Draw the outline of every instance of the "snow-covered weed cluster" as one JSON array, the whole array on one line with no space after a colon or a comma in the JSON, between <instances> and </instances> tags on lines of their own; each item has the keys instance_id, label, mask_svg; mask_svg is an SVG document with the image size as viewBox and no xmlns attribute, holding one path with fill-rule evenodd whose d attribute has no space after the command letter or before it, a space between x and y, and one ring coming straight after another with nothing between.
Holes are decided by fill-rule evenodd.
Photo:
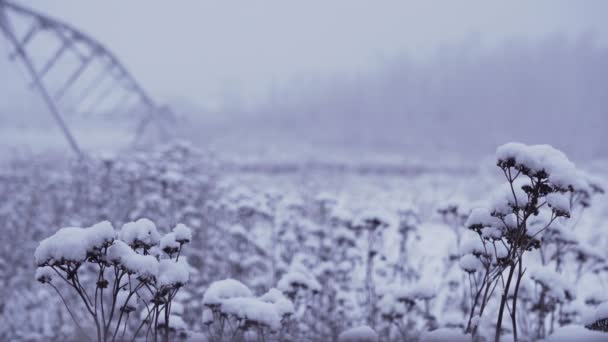
<instances>
[{"instance_id":1,"label":"snow-covered weed cluster","mask_svg":"<svg viewBox=\"0 0 608 342\"><path fill-rule=\"evenodd\" d=\"M214 196L214 164L209 158L186 143L179 142L169 144L153 151L108 155L93 156L77 160L69 160L43 155L16 157L0 165L0 227L3 233L3 241L16 242L0 244L0 302L5 303L0 322L0 340L69 340L75 332L68 313L50 287L41 287L30 281L33 273L32 255L40 240L50 235L59 227L85 227L108 219L118 228L124 223L147 217L161 227L172 227L181 221L196 231L206 224L203 208ZM195 269L200 267L206 241L202 238L194 241L192 250L189 254L189 261ZM194 273L193 281L201 275Z\"/></svg>"},{"instance_id":2,"label":"snow-covered weed cluster","mask_svg":"<svg viewBox=\"0 0 608 342\"><path fill-rule=\"evenodd\" d=\"M475 202L496 187L496 178L489 172L471 175L427 174L376 178L367 175L351 179L343 175L309 179L282 176L217 174L212 162L187 145L179 144L153 152L83 160L64 168L50 162L15 164L0 173L0 217L7 240L24 242L19 249L3 243L1 257L0 280L3 301L0 340L80 340L100 334L102 339L130 339L135 334L141 339L181 337L194 340L337 341L492 341L499 330L502 340L534 340L607 329L605 316L607 256L602 248L608 241L600 230L608 212L604 203L593 198L603 191L602 183L574 167L563 154L547 146L506 145L498 149L498 172L505 181L487 201ZM31 257L39 241L54 233L35 253L41 266L35 275L44 285L33 283ZM164 292L176 278L183 277L186 257L188 262L188 286ZM195 232L188 249L181 249L186 229L182 222ZM117 269L123 276L119 286L130 283L113 296ZM152 221L167 234L154 233ZM111 302L115 302L114 314L110 320ZM497 325L503 301L501 328ZM58 250L57 240L69 247ZM90 227L53 230L59 227ZM561 327L577 323L577 328Z\"/></svg>"},{"instance_id":3,"label":"snow-covered weed cluster","mask_svg":"<svg viewBox=\"0 0 608 342\"><path fill-rule=\"evenodd\" d=\"M134 340L139 336L152 336L155 342L161 336L167 342L171 334L185 328L180 316L172 314L172 304L178 292L189 281L189 266L181 255L183 247L192 240L192 231L180 223L169 233L161 237L154 223L147 219L140 219L134 222L125 223L117 232L110 223L105 221L86 228L70 227L61 229L51 236L41 241L34 254L37 269L35 274L36 280L53 288L64 303L80 333L91 341L94 335L98 341ZM77 304L66 301L66 291L75 292L87 315L78 317L74 314Z\"/></svg>"},{"instance_id":4,"label":"snow-covered weed cluster","mask_svg":"<svg viewBox=\"0 0 608 342\"><path fill-rule=\"evenodd\" d=\"M205 325L208 339L218 341L230 341L253 340L259 341L282 340L294 340L290 333L291 319L295 312L293 303L279 290L272 288L257 298L250 289L240 282L233 279L227 279L220 281L213 282L205 292L202 302L205 307L202 318Z\"/></svg>"},{"instance_id":5,"label":"snow-covered weed cluster","mask_svg":"<svg viewBox=\"0 0 608 342\"><path fill-rule=\"evenodd\" d=\"M574 166L563 153L547 145L529 145L510 143L497 148L497 164L507 182L495 194L485 207L473 209L466 223L466 227L473 232L460 246L460 266L468 275L471 305L465 331L477 339L490 339L490 334L496 342L503 340L503 334L510 333L514 341L545 338L547 333L552 333L556 327L574 322L576 311L571 305L577 293L565 275L579 272L575 278L580 279L582 269L589 263L595 263L592 257L579 255L581 246L568 225L569 221L578 209L590 206L590 198L596 193L603 192L602 188ZM491 302L496 289L499 296L496 303ZM579 266L577 271L565 267L572 264ZM511 321L508 327L504 326L505 316Z\"/></svg>"}]
</instances>

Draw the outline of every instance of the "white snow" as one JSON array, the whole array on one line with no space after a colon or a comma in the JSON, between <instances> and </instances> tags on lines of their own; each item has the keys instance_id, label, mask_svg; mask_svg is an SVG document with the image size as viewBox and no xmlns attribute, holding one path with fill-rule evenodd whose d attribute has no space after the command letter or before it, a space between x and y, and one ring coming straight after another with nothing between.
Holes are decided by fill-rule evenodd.
<instances>
[{"instance_id":1,"label":"white snow","mask_svg":"<svg viewBox=\"0 0 608 342\"><path fill-rule=\"evenodd\" d=\"M486 253L484 246L479 236L469 231L466 231L463 239L459 247L459 251L460 255L472 254L477 255L481 255Z\"/></svg>"},{"instance_id":2,"label":"white snow","mask_svg":"<svg viewBox=\"0 0 608 342\"><path fill-rule=\"evenodd\" d=\"M248 236L247 230L241 225L240 224L236 224L236 225L231 226L228 230L230 234L237 236L241 236L246 237Z\"/></svg>"},{"instance_id":3,"label":"white snow","mask_svg":"<svg viewBox=\"0 0 608 342\"><path fill-rule=\"evenodd\" d=\"M169 327L170 329L179 330L186 330L188 329L187 325L181 316L170 313L169 318ZM159 325L166 325L165 315L163 315L165 314L159 315Z\"/></svg>"},{"instance_id":4,"label":"white snow","mask_svg":"<svg viewBox=\"0 0 608 342\"><path fill-rule=\"evenodd\" d=\"M159 264L156 258L150 255L141 255L137 253L123 241L116 240L108 249L108 259L111 261L123 266L128 272L136 274L143 277L157 277L159 269Z\"/></svg>"},{"instance_id":5,"label":"white snow","mask_svg":"<svg viewBox=\"0 0 608 342\"><path fill-rule=\"evenodd\" d=\"M575 315L582 314L586 309L585 303L575 300L564 304L562 307L562 313L564 314Z\"/></svg>"},{"instance_id":6,"label":"white snow","mask_svg":"<svg viewBox=\"0 0 608 342\"><path fill-rule=\"evenodd\" d=\"M508 203L513 203L513 197L511 194L510 201L507 193L505 200L504 198L505 203L494 203L494 206L492 210L482 207L473 209L466 222L465 225L468 229L480 230L484 239L500 239L503 235L503 231L516 226L516 217ZM502 220L497 217L493 216L493 212L504 216Z\"/></svg>"},{"instance_id":7,"label":"white snow","mask_svg":"<svg viewBox=\"0 0 608 342\"><path fill-rule=\"evenodd\" d=\"M403 317L406 313L406 308L403 304L398 301L392 293L387 293L378 301L378 305L380 312L383 316L387 316L395 318Z\"/></svg>"},{"instance_id":8,"label":"white snow","mask_svg":"<svg viewBox=\"0 0 608 342\"><path fill-rule=\"evenodd\" d=\"M354 231L345 227L338 227L340 228L334 230L333 233L333 238L336 242L340 242L349 244L354 245L356 244L357 238Z\"/></svg>"},{"instance_id":9,"label":"white snow","mask_svg":"<svg viewBox=\"0 0 608 342\"><path fill-rule=\"evenodd\" d=\"M278 289L285 293L290 293L295 291L299 287L315 291L319 291L321 289L321 285L318 282L313 276L302 271L297 270L293 270L283 275L279 281L277 285Z\"/></svg>"},{"instance_id":10,"label":"white snow","mask_svg":"<svg viewBox=\"0 0 608 342\"><path fill-rule=\"evenodd\" d=\"M207 306L213 306L222 304L227 299L238 297L252 297L253 295L252 291L246 286L237 280L231 279L226 279L219 281L213 282L205 292L202 303Z\"/></svg>"},{"instance_id":11,"label":"white snow","mask_svg":"<svg viewBox=\"0 0 608 342\"><path fill-rule=\"evenodd\" d=\"M214 320L213 312L211 309L205 308L203 311L202 318L203 324L212 324Z\"/></svg>"},{"instance_id":12,"label":"white snow","mask_svg":"<svg viewBox=\"0 0 608 342\"><path fill-rule=\"evenodd\" d=\"M173 314L182 315L184 312L184 306L182 303L175 300L174 299L171 303L171 307L170 312ZM178 295L180 294L184 294L184 292L179 292Z\"/></svg>"},{"instance_id":13,"label":"white snow","mask_svg":"<svg viewBox=\"0 0 608 342\"><path fill-rule=\"evenodd\" d=\"M456 327L463 327L467 323L463 317L461 312L452 311L450 312L446 312L442 314L441 320L443 324L447 327L455 328Z\"/></svg>"},{"instance_id":14,"label":"white snow","mask_svg":"<svg viewBox=\"0 0 608 342\"><path fill-rule=\"evenodd\" d=\"M221 312L227 315L233 315L240 319L251 321L270 328L274 331L278 330L281 325L281 318L278 313L273 304L265 302L257 298L251 297L234 297L223 300L220 308Z\"/></svg>"},{"instance_id":15,"label":"white snow","mask_svg":"<svg viewBox=\"0 0 608 342\"><path fill-rule=\"evenodd\" d=\"M501 225L501 222L495 217L491 215L491 211L486 208L474 208L471 212L465 224L466 227L478 226L483 227L497 227Z\"/></svg>"},{"instance_id":16,"label":"white snow","mask_svg":"<svg viewBox=\"0 0 608 342\"><path fill-rule=\"evenodd\" d=\"M503 234L502 230L496 227L486 227L481 230L481 234L484 239L495 240L502 238Z\"/></svg>"},{"instance_id":17,"label":"white snow","mask_svg":"<svg viewBox=\"0 0 608 342\"><path fill-rule=\"evenodd\" d=\"M395 286L391 287L388 289L388 293L398 301L410 300L414 300L411 293L410 288L402 285L403 286Z\"/></svg>"},{"instance_id":18,"label":"white snow","mask_svg":"<svg viewBox=\"0 0 608 342\"><path fill-rule=\"evenodd\" d=\"M276 310L280 317L284 317L290 315L292 315L295 311L294 305L289 299L284 296L282 292L275 288L271 288L268 292L261 296L259 299L265 302L270 303L274 305Z\"/></svg>"},{"instance_id":19,"label":"white snow","mask_svg":"<svg viewBox=\"0 0 608 342\"><path fill-rule=\"evenodd\" d=\"M424 332L421 336L420 341L423 342L471 342L472 338L471 335L465 335L461 329L447 328L441 328L428 332Z\"/></svg>"},{"instance_id":20,"label":"white snow","mask_svg":"<svg viewBox=\"0 0 608 342\"><path fill-rule=\"evenodd\" d=\"M159 262L158 284L161 286L166 286L183 285L187 283L189 279L189 267L183 258L176 262L175 260L171 259L164 259Z\"/></svg>"},{"instance_id":21,"label":"white snow","mask_svg":"<svg viewBox=\"0 0 608 342\"><path fill-rule=\"evenodd\" d=\"M87 253L108 244L115 239L116 233L110 222L104 221L87 228L70 227L61 229L51 236L41 241L34 254L35 260L37 265L41 265L47 263L66 261L82 262L86 259Z\"/></svg>"},{"instance_id":22,"label":"white snow","mask_svg":"<svg viewBox=\"0 0 608 342\"><path fill-rule=\"evenodd\" d=\"M137 243L143 244L147 246L152 246L158 244L160 237L155 224L150 219L142 218L134 222L125 223L120 230L120 239L129 245L133 245Z\"/></svg>"},{"instance_id":23,"label":"white snow","mask_svg":"<svg viewBox=\"0 0 608 342\"><path fill-rule=\"evenodd\" d=\"M504 184L497 189L492 195L491 204L492 211L505 215L510 214L514 212L513 208L523 209L528 201L528 196L522 187L526 185L530 185L530 181L519 177L513 184L513 189L510 184Z\"/></svg>"},{"instance_id":24,"label":"white snow","mask_svg":"<svg viewBox=\"0 0 608 342\"><path fill-rule=\"evenodd\" d=\"M45 266L41 267L37 267L35 274L35 279L40 282L45 283L52 282L53 279L56 274L54 270L49 266Z\"/></svg>"},{"instance_id":25,"label":"white snow","mask_svg":"<svg viewBox=\"0 0 608 342\"><path fill-rule=\"evenodd\" d=\"M321 202L325 202L334 203L338 202L338 200L335 195L329 192L325 191L322 191L318 193L315 198L315 201Z\"/></svg>"},{"instance_id":26,"label":"white snow","mask_svg":"<svg viewBox=\"0 0 608 342\"><path fill-rule=\"evenodd\" d=\"M570 205L568 195L563 193L551 193L546 196L546 201L549 207L556 211L556 212L570 214Z\"/></svg>"},{"instance_id":27,"label":"white snow","mask_svg":"<svg viewBox=\"0 0 608 342\"><path fill-rule=\"evenodd\" d=\"M437 293L437 286L428 281L421 280L413 285L409 291L410 293L410 297L414 299L424 300L431 299L435 297Z\"/></svg>"},{"instance_id":28,"label":"white snow","mask_svg":"<svg viewBox=\"0 0 608 342\"><path fill-rule=\"evenodd\" d=\"M580 172L576 168L574 164L567 158L565 154L549 145L527 145L519 143L507 143L497 148L496 157L499 161L506 161L511 159L515 161L516 166L522 166L530 169L534 174L543 171L548 174L549 183L560 188L567 188L570 186L577 188L586 187L580 176Z\"/></svg>"},{"instance_id":29,"label":"white snow","mask_svg":"<svg viewBox=\"0 0 608 342\"><path fill-rule=\"evenodd\" d=\"M606 259L605 253L600 249L599 248L588 243L584 241L579 241L577 245L574 247L577 252L585 255L587 258L591 258L604 262Z\"/></svg>"},{"instance_id":30,"label":"white snow","mask_svg":"<svg viewBox=\"0 0 608 342\"><path fill-rule=\"evenodd\" d=\"M379 293L383 293L382 300L380 306L385 308L386 313L394 312L395 313L401 313L402 311L400 307L393 307L390 302L393 301L400 304L405 301L426 300L434 298L437 294L437 286L428 280L421 280L413 284L405 285L391 285L378 289Z\"/></svg>"},{"instance_id":31,"label":"white snow","mask_svg":"<svg viewBox=\"0 0 608 342\"><path fill-rule=\"evenodd\" d=\"M373 206L363 210L354 217L353 224L355 226L365 228L371 228L370 224L376 220L379 224L378 228L393 227L397 227L399 221L396 213L390 211L384 208L377 206Z\"/></svg>"},{"instance_id":32,"label":"white snow","mask_svg":"<svg viewBox=\"0 0 608 342\"><path fill-rule=\"evenodd\" d=\"M355 327L347 330L341 333L338 338L338 342L375 342L379 341L378 335L373 329L368 326L358 326L360 327Z\"/></svg>"},{"instance_id":33,"label":"white snow","mask_svg":"<svg viewBox=\"0 0 608 342\"><path fill-rule=\"evenodd\" d=\"M129 296L129 291L123 290L122 290L118 292L116 299L116 308L120 309L127 308L131 308L135 309L136 308L137 300L137 295L135 294L131 295L130 299ZM128 303L127 301L128 298Z\"/></svg>"},{"instance_id":34,"label":"white snow","mask_svg":"<svg viewBox=\"0 0 608 342\"><path fill-rule=\"evenodd\" d=\"M593 324L597 322L595 313L595 309L590 308L586 306L583 303L582 308L582 309L580 313L580 323L585 326Z\"/></svg>"},{"instance_id":35,"label":"white snow","mask_svg":"<svg viewBox=\"0 0 608 342\"><path fill-rule=\"evenodd\" d=\"M500 259L505 258L508 256L509 252L507 248L504 244L500 243L496 243L495 246L495 251L493 247L494 253L493 251L492 255L494 259L498 258Z\"/></svg>"},{"instance_id":36,"label":"white snow","mask_svg":"<svg viewBox=\"0 0 608 342\"><path fill-rule=\"evenodd\" d=\"M587 302L591 302L597 304L604 303L602 302L608 301L608 293L606 293L603 289L599 288L595 288L585 295L585 301Z\"/></svg>"},{"instance_id":37,"label":"white snow","mask_svg":"<svg viewBox=\"0 0 608 342\"><path fill-rule=\"evenodd\" d=\"M538 239L542 237L546 231L546 230L543 231L547 225L550 221L552 215L550 211L546 210L540 210L539 215L530 217L527 222L527 236L533 236Z\"/></svg>"},{"instance_id":38,"label":"white snow","mask_svg":"<svg viewBox=\"0 0 608 342\"><path fill-rule=\"evenodd\" d=\"M190 228L185 225L180 223L176 225L173 229L173 233L175 234L175 240L181 243L186 243L191 241L192 239L192 232Z\"/></svg>"},{"instance_id":39,"label":"white snow","mask_svg":"<svg viewBox=\"0 0 608 342\"><path fill-rule=\"evenodd\" d=\"M556 329L556 331L543 342L570 342L574 341L595 342L603 342L608 341L608 333L604 333L587 329L581 326L573 325L568 325Z\"/></svg>"},{"instance_id":40,"label":"white snow","mask_svg":"<svg viewBox=\"0 0 608 342\"><path fill-rule=\"evenodd\" d=\"M177 241L175 233L172 232L165 235L160 239L160 243L159 246L162 251L169 251L170 253L174 253L178 251L181 244Z\"/></svg>"},{"instance_id":41,"label":"white snow","mask_svg":"<svg viewBox=\"0 0 608 342\"><path fill-rule=\"evenodd\" d=\"M460 258L459 264L461 268L465 271L469 273L474 273L478 271L483 269L483 265L481 261L475 256L471 254L466 254Z\"/></svg>"},{"instance_id":42,"label":"white snow","mask_svg":"<svg viewBox=\"0 0 608 342\"><path fill-rule=\"evenodd\" d=\"M543 237L548 237L551 239L558 239L563 242L574 244L578 242L578 239L571 229L566 228L565 226L556 220L548 227Z\"/></svg>"},{"instance_id":43,"label":"white snow","mask_svg":"<svg viewBox=\"0 0 608 342\"><path fill-rule=\"evenodd\" d=\"M599 305L595 311L595 321L604 320L604 319L608 319L608 302L603 302L603 303Z\"/></svg>"},{"instance_id":44,"label":"white snow","mask_svg":"<svg viewBox=\"0 0 608 342\"><path fill-rule=\"evenodd\" d=\"M345 205L344 202L339 202L337 205L332 208L331 217L332 220L340 222L348 222L352 220L353 218L353 214L350 208Z\"/></svg>"},{"instance_id":45,"label":"white snow","mask_svg":"<svg viewBox=\"0 0 608 342\"><path fill-rule=\"evenodd\" d=\"M549 291L549 295L562 302L566 301L567 295L574 296L575 292L574 286L568 282L562 274L558 273L548 266L537 266L529 268L529 274L530 278L546 287Z\"/></svg>"},{"instance_id":46,"label":"white snow","mask_svg":"<svg viewBox=\"0 0 608 342\"><path fill-rule=\"evenodd\" d=\"M481 316L477 315L474 315L471 319L471 326L474 327L479 326L479 324L481 320Z\"/></svg>"}]
</instances>

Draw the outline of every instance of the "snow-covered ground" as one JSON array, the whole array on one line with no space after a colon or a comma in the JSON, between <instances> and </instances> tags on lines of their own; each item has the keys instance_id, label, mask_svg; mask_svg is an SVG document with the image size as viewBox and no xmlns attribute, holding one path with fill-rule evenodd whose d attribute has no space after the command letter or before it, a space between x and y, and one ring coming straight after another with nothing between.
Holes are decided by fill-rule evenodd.
<instances>
[{"instance_id":1,"label":"snow-covered ground","mask_svg":"<svg viewBox=\"0 0 608 342\"><path fill-rule=\"evenodd\" d=\"M503 286L498 282L487 301L487 307L481 315L478 307L470 316L476 290L483 285L484 246L464 224L471 209L486 206L505 179L494 161L454 168L414 168L415 172L388 172L376 169L300 167L281 173L234 167L226 173L225 164L183 142L147 152L107 155L78 162L65 158L14 158L3 163L0 174L0 217L4 230L0 252L3 308L0 335L5 340L79 340L96 334L94 320L83 320L78 328L49 281L61 292L74 314L90 317L82 297L48 267L64 267L65 277L70 282L70 270L85 261L76 273L90 297L100 283L94 270L104 264L109 287L116 282L112 268L131 273L130 290L142 281L158 291L174 283L170 319L171 339L183 336L192 340L234 339L376 341L397 340L446 341L469 340L474 329L476 338L491 340ZM605 221L608 215L605 195L595 194L586 200L587 208L577 207L561 225L540 241L542 248L525 251L525 270L522 276L517 313L519 339L562 341L575 334L605 337L584 327L602 328L607 290ZM143 295L133 302L120 290L116 299L121 312L138 311L118 324L128 337L137 333L138 323L152 317L145 304L158 303ZM555 154L545 149L527 155L516 145L507 151L531 166ZM569 166L558 154L554 182L571 182ZM586 168L591 170L595 184L605 184L606 164L597 162ZM509 311L505 312L503 341L512 333ZM159 304L159 336L163 336L164 306ZM106 307L113 297L105 291ZM565 203L551 199L554 208ZM190 243L181 253L181 241ZM179 262L167 263L180 253ZM117 323L108 319L110 329Z\"/></svg>"}]
</instances>

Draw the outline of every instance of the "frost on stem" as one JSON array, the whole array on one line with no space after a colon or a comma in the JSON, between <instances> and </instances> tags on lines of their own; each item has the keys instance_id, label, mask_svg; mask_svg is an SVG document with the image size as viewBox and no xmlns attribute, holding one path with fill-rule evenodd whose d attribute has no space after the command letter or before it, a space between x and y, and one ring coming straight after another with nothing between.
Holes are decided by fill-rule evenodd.
<instances>
[{"instance_id":1,"label":"frost on stem","mask_svg":"<svg viewBox=\"0 0 608 342\"><path fill-rule=\"evenodd\" d=\"M151 334L156 341L162 329L162 339L168 342L170 330L186 327L181 317L171 314L171 304L179 289L189 281L189 267L184 258L179 259L183 245L191 240L191 229L179 224L169 236L161 238L153 221L141 219L135 222L126 223L118 233L109 222L105 221L86 228L73 227L61 229L41 242L33 255L38 266L35 277L41 283L50 285L60 296L78 328L87 336L89 325L94 327L98 341L124 340L128 336L134 339L143 334ZM76 319L71 308L60 291L61 281L64 287L75 292L89 315L89 320ZM171 241L176 249L157 253L159 241ZM139 322L129 325L129 320L134 318L131 313L142 308L142 314Z\"/></svg>"}]
</instances>

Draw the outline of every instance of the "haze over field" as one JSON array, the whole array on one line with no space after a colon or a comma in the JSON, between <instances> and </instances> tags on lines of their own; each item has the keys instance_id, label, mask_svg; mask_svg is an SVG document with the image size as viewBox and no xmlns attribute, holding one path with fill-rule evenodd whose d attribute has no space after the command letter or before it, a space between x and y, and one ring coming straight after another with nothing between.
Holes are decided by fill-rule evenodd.
<instances>
[{"instance_id":1,"label":"haze over field","mask_svg":"<svg viewBox=\"0 0 608 342\"><path fill-rule=\"evenodd\" d=\"M536 1L533 5L522 1L495 4L479 1L446 3L387 2L380 5L363 2L308 2L294 5L273 0L265 5L184 1L178 7L158 2L110 2L87 4L72 1L22 2L68 22L99 39L117 54L146 88L162 102L171 104L179 115L189 118L188 131L178 133L200 139L200 144L241 153L294 153L282 151L281 145L319 155L334 150L342 154L364 153L415 154L426 153L475 158L492 152L483 146L511 140L551 143L575 154L576 160L606 157L606 145L600 142L608 123L608 49L608 25L601 14L608 10L605 2ZM51 122L36 96L26 89L23 78L5 58L0 63L5 80L0 86L6 95L0 105L0 119L6 135L35 146L35 135L48 145L61 147L60 137L39 131ZM118 139L116 144L102 144L100 138L91 146L122 147L128 139ZM119 135L127 135L131 126L117 125ZM96 134L85 126L82 140ZM84 121L74 117L73 124Z\"/></svg>"}]
</instances>

